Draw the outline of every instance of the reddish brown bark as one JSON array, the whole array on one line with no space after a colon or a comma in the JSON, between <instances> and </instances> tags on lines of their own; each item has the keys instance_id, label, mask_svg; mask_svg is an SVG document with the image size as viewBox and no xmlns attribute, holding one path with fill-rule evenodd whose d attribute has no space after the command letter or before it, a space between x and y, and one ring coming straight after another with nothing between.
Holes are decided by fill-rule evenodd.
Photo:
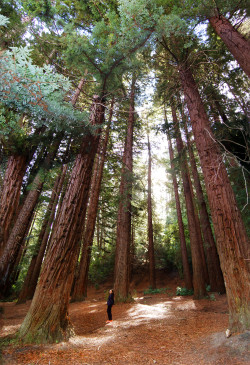
<instances>
[{"instance_id":1,"label":"reddish brown bark","mask_svg":"<svg viewBox=\"0 0 250 365\"><path fill-rule=\"evenodd\" d=\"M194 297L198 299L204 297L206 293L206 289L205 285L206 281L205 277L204 264L202 257L201 248L202 242L200 241L201 237L200 232L198 231L196 215L193 199L192 188L190 183L190 179L188 169L183 143L181 138L176 113L174 108L172 105L172 113L176 137L177 148L180 160L181 171L183 186L185 200L187 213L190 242L192 260L193 274L193 279Z\"/></svg>"},{"instance_id":2,"label":"reddish brown bark","mask_svg":"<svg viewBox=\"0 0 250 365\"><path fill-rule=\"evenodd\" d=\"M171 140L169 133L167 133L169 146L169 152L171 167L171 173L173 181L174 192L175 196L176 207L178 223L180 240L183 270L183 274L185 283L185 287L188 289L192 289L193 287L192 281L192 277L189 266L185 235L184 231L184 227L182 218L181 207L179 196L177 178L176 179L174 160L174 155Z\"/></svg>"},{"instance_id":3,"label":"reddish brown bark","mask_svg":"<svg viewBox=\"0 0 250 365\"><path fill-rule=\"evenodd\" d=\"M34 135L29 137L33 139L33 146L28 150L24 148L22 155L18 154L14 154L9 157L7 167L5 173L3 184L1 191L0 214L0 256L1 256L9 238L9 235L13 225L14 225L14 219L17 215L17 209L19 204L21 188L23 180L24 175L26 171L27 165L32 158L37 147L37 139L44 131L46 127L43 126L35 130ZM22 123L23 118L21 118L20 123Z\"/></svg>"},{"instance_id":4,"label":"reddish brown bark","mask_svg":"<svg viewBox=\"0 0 250 365\"><path fill-rule=\"evenodd\" d=\"M117 238L116 243L115 266L114 289L117 300L125 301L128 296L129 286L129 260L130 252L131 230L131 213L132 175L132 168L133 162L132 158L133 142L134 111L135 85L135 79L133 77L130 98L130 105L128 123L127 134L123 156L123 164L121 176L120 191L120 201L118 210L117 225Z\"/></svg>"},{"instance_id":5,"label":"reddish brown bark","mask_svg":"<svg viewBox=\"0 0 250 365\"><path fill-rule=\"evenodd\" d=\"M14 155L9 158L5 175L3 183L3 188L1 194L0 217L0 256L1 256L6 245L9 235L13 218L18 206L23 178L26 171L27 161L27 155Z\"/></svg>"},{"instance_id":6,"label":"reddish brown bark","mask_svg":"<svg viewBox=\"0 0 250 365\"><path fill-rule=\"evenodd\" d=\"M53 342L64 339L67 339L70 334L70 325L68 315L68 310L69 300L79 248L79 235L85 216L92 168L99 141L100 129L98 128L95 133L84 137L79 153L76 159L65 195L61 210L52 232L51 243L47 253L40 277L30 309L20 328L19 335L23 340L31 342ZM90 118L91 123L98 126L103 124L105 107L98 97L95 97Z\"/></svg>"},{"instance_id":7,"label":"reddish brown bark","mask_svg":"<svg viewBox=\"0 0 250 365\"><path fill-rule=\"evenodd\" d=\"M32 258L25 280L21 291L19 295L17 304L20 304L33 297L39 276L41 269L42 261L43 261L46 248L48 240L55 214L56 207L58 203L58 199L61 191L67 169L67 165L64 165L61 170L61 172L57 178L55 182L48 207L46 212L41 230L39 234L38 240L35 251L36 251Z\"/></svg>"},{"instance_id":8,"label":"reddish brown bark","mask_svg":"<svg viewBox=\"0 0 250 365\"><path fill-rule=\"evenodd\" d=\"M215 31L220 37L241 67L246 74L250 77L250 42L246 39L245 39L243 35L238 32L226 18L221 15L217 15L209 18L209 22Z\"/></svg>"},{"instance_id":9,"label":"reddish brown bark","mask_svg":"<svg viewBox=\"0 0 250 365\"><path fill-rule=\"evenodd\" d=\"M90 262L95 228L95 224L98 210L98 205L104 166L106 155L110 128L113 112L114 98L111 104L108 124L106 128L105 139L100 143L99 152L96 157L94 168L94 172L91 181L91 191L89 200L89 204L87 214L87 219L83 236L83 242L82 249L81 258L79 266L79 271L76 279L71 297L71 301L79 301L83 300L87 296L87 292L88 274Z\"/></svg>"},{"instance_id":10,"label":"reddish brown bark","mask_svg":"<svg viewBox=\"0 0 250 365\"><path fill-rule=\"evenodd\" d=\"M15 263L15 261L18 255L19 249L24 239L27 229L35 208L38 202L39 197L45 180L44 171L49 169L57 151L61 140L58 140L47 157L45 163L43 172L40 171L36 176L33 182L32 187L27 196L20 212L19 213L2 254L0 258L0 288L3 295L6 289L6 282L7 284L12 273Z\"/></svg>"},{"instance_id":11,"label":"reddish brown bark","mask_svg":"<svg viewBox=\"0 0 250 365\"><path fill-rule=\"evenodd\" d=\"M201 226L204 240L204 246L206 251L206 255L210 286L212 291L217 291L221 293L225 293L225 288L223 276L221 271L220 264L215 241L213 235L212 231L209 217L203 193L198 172L194 155L192 147L190 143L188 132L186 127L186 132L187 142L190 160L196 193L198 204L199 209Z\"/></svg>"},{"instance_id":12,"label":"reddish brown bark","mask_svg":"<svg viewBox=\"0 0 250 365\"><path fill-rule=\"evenodd\" d=\"M235 198L219 148L213 135L207 115L196 84L188 64L185 62L179 65L179 73L189 112L196 144L200 159L203 172L212 218L220 261L221 267L225 282L230 314L230 328L240 330L249 328L250 309L249 306L250 300L249 296L250 294L249 285L250 279L248 263L249 258L247 250L249 247L249 242L241 216L236 203Z\"/></svg>"},{"instance_id":13,"label":"reddish brown bark","mask_svg":"<svg viewBox=\"0 0 250 365\"><path fill-rule=\"evenodd\" d=\"M152 192L151 171L152 160L151 153L151 147L149 138L149 134L148 136L148 197L147 201L148 219L148 246L149 268L149 283L151 288L154 289L156 288L155 265L154 244L153 232L152 211Z\"/></svg>"}]
</instances>

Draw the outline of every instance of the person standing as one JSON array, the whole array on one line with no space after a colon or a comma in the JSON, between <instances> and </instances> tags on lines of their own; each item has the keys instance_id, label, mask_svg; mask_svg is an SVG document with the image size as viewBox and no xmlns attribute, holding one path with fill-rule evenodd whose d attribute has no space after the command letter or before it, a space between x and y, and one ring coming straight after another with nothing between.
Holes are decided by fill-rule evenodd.
<instances>
[{"instance_id":1,"label":"person standing","mask_svg":"<svg viewBox=\"0 0 250 365\"><path fill-rule=\"evenodd\" d=\"M113 289L110 289L109 292L109 296L107 302L107 307L108 321L107 319L106 323L111 323L112 321L112 314L111 310L113 305L114 305L114 293Z\"/></svg>"}]
</instances>

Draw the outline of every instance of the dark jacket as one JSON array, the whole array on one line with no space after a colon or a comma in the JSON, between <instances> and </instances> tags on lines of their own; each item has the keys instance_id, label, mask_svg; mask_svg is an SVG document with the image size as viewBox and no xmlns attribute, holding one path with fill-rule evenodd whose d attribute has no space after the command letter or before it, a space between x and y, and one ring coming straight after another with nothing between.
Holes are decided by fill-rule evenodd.
<instances>
[{"instance_id":1,"label":"dark jacket","mask_svg":"<svg viewBox=\"0 0 250 365\"><path fill-rule=\"evenodd\" d=\"M114 293L111 293L111 295L110 293L107 301L107 305L110 306L114 305Z\"/></svg>"}]
</instances>

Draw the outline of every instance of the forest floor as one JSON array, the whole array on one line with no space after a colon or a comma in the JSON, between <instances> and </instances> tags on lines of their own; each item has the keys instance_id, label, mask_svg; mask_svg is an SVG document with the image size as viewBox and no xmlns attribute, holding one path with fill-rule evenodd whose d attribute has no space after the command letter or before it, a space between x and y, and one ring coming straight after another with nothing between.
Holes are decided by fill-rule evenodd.
<instances>
[{"instance_id":1,"label":"forest floor","mask_svg":"<svg viewBox=\"0 0 250 365\"><path fill-rule=\"evenodd\" d=\"M110 288L106 285L98 289L90 288L87 300L83 303L70 303L70 318L74 326L75 335L67 342L51 345L24 345L10 342L6 340L15 334L28 310L30 302L20 305L9 302L0 304L4 307L1 320L0 339L3 343L0 358L0 364L13 365L88 365L110 364L129 365L139 364L192 365L214 365L218 364L231 365L250 364L250 358L249 346L250 340L250 332L235 334L227 338L225 334L228 323L228 309L226 296L214 293L208 298L197 301L191 296L176 296L176 287L181 284L177 278L173 278L164 282L158 283L158 287L165 288L164 293L144 295L144 290L148 288L143 281L134 286L136 297L134 303L116 304L112 307L113 320L112 324L106 324L106 309L105 292Z\"/></svg>"}]
</instances>

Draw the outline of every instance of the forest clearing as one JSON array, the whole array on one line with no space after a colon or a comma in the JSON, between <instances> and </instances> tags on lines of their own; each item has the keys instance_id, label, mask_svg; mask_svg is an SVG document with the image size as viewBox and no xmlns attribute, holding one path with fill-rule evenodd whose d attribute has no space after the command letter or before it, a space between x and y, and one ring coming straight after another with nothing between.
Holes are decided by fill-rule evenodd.
<instances>
[{"instance_id":1,"label":"forest clearing","mask_svg":"<svg viewBox=\"0 0 250 365\"><path fill-rule=\"evenodd\" d=\"M243 364L247 361L250 324L250 84L250 13L249 0L72 0L1 0L0 5L0 305L3 360L10 364L68 363L71 358L80 364L116 363L217 364Z\"/></svg>"},{"instance_id":2,"label":"forest clearing","mask_svg":"<svg viewBox=\"0 0 250 365\"><path fill-rule=\"evenodd\" d=\"M90 288L89 296L85 302L70 304L69 313L76 334L67 342L51 345L23 345L19 344L11 345L3 349L2 358L3 364L10 365L60 365L69 364L76 365L127 364L202 365L240 365L249 364L250 356L249 346L250 336L249 330L242 334L235 334L227 339L226 332L228 323L228 308L225 294L221 295L215 293L199 301L193 300L192 296L176 296L176 286L182 283L177 279L167 279L167 275L162 275L158 286L166 289L162 293L154 294L144 294L144 291L148 286L145 280L140 280L140 284L134 289L137 296L133 303L116 304L113 308L113 324L105 324L107 317L104 294L110 286L105 285L98 289ZM0 339L3 343L4 337L14 333L22 321L31 302L18 306L13 303L4 303L5 313L1 320L2 329Z\"/></svg>"}]
</instances>

